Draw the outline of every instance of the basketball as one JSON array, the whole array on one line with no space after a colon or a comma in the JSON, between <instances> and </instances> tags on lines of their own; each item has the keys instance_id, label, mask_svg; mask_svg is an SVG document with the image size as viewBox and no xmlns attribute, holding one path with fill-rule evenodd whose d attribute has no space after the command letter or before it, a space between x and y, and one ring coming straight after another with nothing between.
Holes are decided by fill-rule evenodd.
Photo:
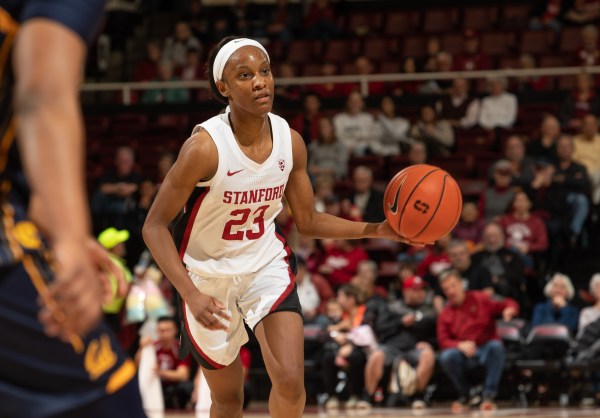
<instances>
[{"instance_id":1,"label":"basketball","mask_svg":"<svg viewBox=\"0 0 600 418\"><path fill-rule=\"evenodd\" d=\"M459 220L462 208L462 195L459 187L454 178L445 171L437 167L424 164L418 164L403 169L394 176L386 188L384 196L384 212L387 220L394 231L403 237L413 242L422 243L434 242L451 232Z\"/></svg>"}]
</instances>

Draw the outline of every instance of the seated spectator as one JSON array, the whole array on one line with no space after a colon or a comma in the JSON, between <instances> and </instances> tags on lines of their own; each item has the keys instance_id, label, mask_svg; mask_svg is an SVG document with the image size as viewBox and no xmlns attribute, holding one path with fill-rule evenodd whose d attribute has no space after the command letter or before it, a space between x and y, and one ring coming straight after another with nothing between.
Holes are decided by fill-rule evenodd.
<instances>
[{"instance_id":1,"label":"seated spectator","mask_svg":"<svg viewBox=\"0 0 600 418\"><path fill-rule=\"evenodd\" d=\"M362 217L360 211L356 205L352 204L349 200L345 199L341 201L336 195L330 195L324 199L325 208L324 212L330 214L334 216L353 221L358 222L362 222Z\"/></svg>"},{"instance_id":2,"label":"seated spectator","mask_svg":"<svg viewBox=\"0 0 600 418\"><path fill-rule=\"evenodd\" d=\"M336 388L338 384L338 372L343 369L347 375L349 398L344 405L346 410L358 408L362 409L371 407L367 402L362 400L364 384L364 370L367 354L363 349L351 343L348 337L349 331L364 324L368 324L366 314L367 309L365 305L363 296L359 289L354 286L347 284L340 287L337 293L337 300L343 311L342 320L337 324L328 326L331 340L325 347L321 363L324 389L328 396L325 406L328 411L338 409L340 405Z\"/></svg>"},{"instance_id":3,"label":"seated spectator","mask_svg":"<svg viewBox=\"0 0 600 418\"><path fill-rule=\"evenodd\" d=\"M530 157L536 161L543 160L547 162L553 162L556 158L556 142L561 134L561 129L560 124L557 118L550 114L546 114L543 118L541 123L539 136L528 144L526 155Z\"/></svg>"},{"instance_id":4,"label":"seated spectator","mask_svg":"<svg viewBox=\"0 0 600 418\"><path fill-rule=\"evenodd\" d=\"M162 58L172 62L175 67L181 67L185 65L187 51L192 48L197 50L200 56L202 53L202 45L200 42L192 33L188 23L184 21L178 21L175 26L175 30L173 36L169 37L165 42L162 54Z\"/></svg>"},{"instance_id":5,"label":"seated spectator","mask_svg":"<svg viewBox=\"0 0 600 418\"><path fill-rule=\"evenodd\" d=\"M134 81L138 82L155 80L158 76L158 69L161 56L160 43L157 39L152 39L146 43L146 57L135 66Z\"/></svg>"},{"instance_id":6,"label":"seated spectator","mask_svg":"<svg viewBox=\"0 0 600 418\"><path fill-rule=\"evenodd\" d=\"M311 84L306 86L306 91L314 94L323 99L330 98L339 98L348 96L355 87L353 83L341 83L327 82L329 83ZM330 61L325 57L320 69L320 77L334 77L338 75L338 70L336 64Z\"/></svg>"},{"instance_id":7,"label":"seated spectator","mask_svg":"<svg viewBox=\"0 0 600 418\"><path fill-rule=\"evenodd\" d=\"M424 164L428 163L429 159L426 145L422 142L415 141L411 143L408 154L409 165Z\"/></svg>"},{"instance_id":8,"label":"seated spectator","mask_svg":"<svg viewBox=\"0 0 600 418\"><path fill-rule=\"evenodd\" d=\"M438 69L437 60L438 55L442 50L441 42L439 37L434 35L435 36L428 36L425 47L426 49L426 55L422 61L423 63L422 67L424 71L430 72L434 72Z\"/></svg>"},{"instance_id":9,"label":"seated spectator","mask_svg":"<svg viewBox=\"0 0 600 418\"><path fill-rule=\"evenodd\" d=\"M99 182L99 188L93 199L92 208L97 226L102 229L108 226L113 226L118 229L127 228L127 218L133 207L135 196L142 178L135 170L135 158L133 150L128 147L119 147L116 152L115 159L115 168L102 177Z\"/></svg>"},{"instance_id":10,"label":"seated spectator","mask_svg":"<svg viewBox=\"0 0 600 418\"><path fill-rule=\"evenodd\" d=\"M565 325L573 336L576 334L579 318L579 310L569 302L574 296L574 288L569 277L560 273L556 273L546 285L544 289L544 294L547 298L546 302L541 302L535 305L531 325L532 328L544 324L560 324Z\"/></svg>"},{"instance_id":11,"label":"seated spectator","mask_svg":"<svg viewBox=\"0 0 600 418\"><path fill-rule=\"evenodd\" d=\"M303 99L303 111L297 114L290 122L290 127L300 133L306 145L319 136L320 120L322 116L320 110L321 106L321 102L318 95L313 93L307 93Z\"/></svg>"},{"instance_id":12,"label":"seated spectator","mask_svg":"<svg viewBox=\"0 0 600 418\"><path fill-rule=\"evenodd\" d=\"M210 40L210 35L211 23L215 18L210 7L204 7L202 0L189 0L187 9L184 16L182 16L186 21L190 28L194 36L200 40Z\"/></svg>"},{"instance_id":13,"label":"seated spectator","mask_svg":"<svg viewBox=\"0 0 600 418\"><path fill-rule=\"evenodd\" d=\"M546 227L542 219L535 214L531 213L532 204L530 199L524 191L517 191L510 206L509 212L499 219L499 223L502 227L506 236L506 244L508 248L512 248L520 253L528 267L533 267L548 248L548 239Z\"/></svg>"},{"instance_id":14,"label":"seated spectator","mask_svg":"<svg viewBox=\"0 0 600 418\"><path fill-rule=\"evenodd\" d=\"M418 265L416 271L416 275L423 278L430 283L437 283L437 277L444 271L452 267L451 263L448 256L447 251L448 246L452 238L450 234L448 234L435 242L433 246L429 246L430 250L423 260Z\"/></svg>"},{"instance_id":15,"label":"seated spectator","mask_svg":"<svg viewBox=\"0 0 600 418\"><path fill-rule=\"evenodd\" d=\"M368 259L368 255L357 240L345 240L337 239L335 240L322 240L324 249L323 260L317 271L325 277L331 286L335 289L339 288L342 284L347 284L356 273L360 261Z\"/></svg>"},{"instance_id":16,"label":"seated spectator","mask_svg":"<svg viewBox=\"0 0 600 418\"><path fill-rule=\"evenodd\" d=\"M474 29L466 29L463 33L463 51L455 55L454 64L454 69L457 71L464 71L487 70L492 68L492 62L490 57L485 53L480 50L480 35Z\"/></svg>"},{"instance_id":17,"label":"seated spectator","mask_svg":"<svg viewBox=\"0 0 600 418\"><path fill-rule=\"evenodd\" d=\"M312 140L308 147L309 158L308 159L308 171L310 175L316 177L323 174L332 176L336 179L341 179L345 177L347 173L348 161L349 157L347 148L336 137L331 119L327 117L321 117L319 121L319 135Z\"/></svg>"},{"instance_id":18,"label":"seated spectator","mask_svg":"<svg viewBox=\"0 0 600 418\"><path fill-rule=\"evenodd\" d=\"M452 86L449 90L449 94L446 95L436 103L436 109L440 118L448 121L452 127L466 129L474 127L478 122L480 103L479 99L469 93L469 82L463 78L457 78L452 81Z\"/></svg>"},{"instance_id":19,"label":"seated spectator","mask_svg":"<svg viewBox=\"0 0 600 418\"><path fill-rule=\"evenodd\" d=\"M277 84L275 87L275 95L279 98L283 100L298 100L301 96L301 91L300 86L294 85L285 85ZM288 62L284 62L279 65L279 71L276 75L278 79L285 78L294 78L298 76L296 72L296 66Z\"/></svg>"},{"instance_id":20,"label":"seated spectator","mask_svg":"<svg viewBox=\"0 0 600 418\"><path fill-rule=\"evenodd\" d=\"M461 217L457 225L452 232L452 234L455 238L463 240L467 243L472 251L475 251L480 248L481 244L482 233L486 222L480 217L479 208L475 202L465 201L462 208Z\"/></svg>"},{"instance_id":21,"label":"seated spectator","mask_svg":"<svg viewBox=\"0 0 600 418\"><path fill-rule=\"evenodd\" d=\"M573 140L570 136L562 135L557 142L557 157L558 159L550 188L556 190L548 194L555 199L557 211L555 213L560 218L564 218L563 213L568 221L568 230L569 242L572 246L576 244L579 239L589 212L589 201L588 197L590 189L590 181L585 167L573 161L574 145Z\"/></svg>"},{"instance_id":22,"label":"seated spectator","mask_svg":"<svg viewBox=\"0 0 600 418\"><path fill-rule=\"evenodd\" d=\"M290 41L293 39L295 32L299 31L302 24L302 14L301 5L297 4L294 4L287 0L277 0L276 5L267 9L266 28L266 34L271 39L277 39L281 41L283 45L283 48L287 49Z\"/></svg>"},{"instance_id":23,"label":"seated spectator","mask_svg":"<svg viewBox=\"0 0 600 418\"><path fill-rule=\"evenodd\" d=\"M579 339L583 334L586 327L592 323L600 319L600 273L595 273L591 278L589 284L589 292L593 297L595 302L594 305L582 309L580 316L579 314L578 331L577 338ZM600 392L599 389L596 393Z\"/></svg>"},{"instance_id":24,"label":"seated spectator","mask_svg":"<svg viewBox=\"0 0 600 418\"><path fill-rule=\"evenodd\" d=\"M335 181L332 175L328 174L321 174L315 178L313 182L315 201L315 209L320 212L325 212L325 200L334 195L334 191Z\"/></svg>"},{"instance_id":25,"label":"seated spectator","mask_svg":"<svg viewBox=\"0 0 600 418\"><path fill-rule=\"evenodd\" d=\"M504 152L505 159L511 163L512 173L511 185L529 190L535 175L535 163L533 159L526 155L526 150L523 138L517 135L511 135L506 141Z\"/></svg>"},{"instance_id":26,"label":"seated spectator","mask_svg":"<svg viewBox=\"0 0 600 418\"><path fill-rule=\"evenodd\" d=\"M600 107L600 99L597 95L595 90L594 81L591 75L586 73L582 73L577 75L576 89L570 92L565 98L560 106L559 115L562 126L573 129L579 129L582 127L583 119L587 114L598 114Z\"/></svg>"},{"instance_id":27,"label":"seated spectator","mask_svg":"<svg viewBox=\"0 0 600 418\"><path fill-rule=\"evenodd\" d=\"M595 115L589 114L584 117L580 135L574 136L574 151L572 157L574 161L586 167L591 184L592 196L592 202L596 204L600 203L600 134L598 131L598 121Z\"/></svg>"},{"instance_id":28,"label":"seated spectator","mask_svg":"<svg viewBox=\"0 0 600 418\"><path fill-rule=\"evenodd\" d=\"M517 85L516 88L518 92L543 91L548 89L550 81L547 76L520 76L516 78ZM537 62L533 55L526 53L520 55L519 60L519 69L529 70L533 70L538 68Z\"/></svg>"},{"instance_id":29,"label":"seated spectator","mask_svg":"<svg viewBox=\"0 0 600 418\"><path fill-rule=\"evenodd\" d=\"M181 80L186 81L201 80L204 76L204 67L200 60L200 56L199 51L195 48L189 48L186 52L186 57L184 65L180 68L179 72Z\"/></svg>"},{"instance_id":30,"label":"seated spectator","mask_svg":"<svg viewBox=\"0 0 600 418\"><path fill-rule=\"evenodd\" d=\"M418 276L412 276L403 281L402 290L402 299L394 300L388 304L390 310L398 316L399 330L394 336L381 345L369 356L365 370L365 389L372 398L379 386L386 386L396 387L397 391L410 398L413 408L423 408L425 404L423 397L423 393L429 382L433 373L435 365L435 354L431 345L436 339L436 312L427 297L427 283ZM384 375L384 370L392 368L391 384L381 381Z\"/></svg>"},{"instance_id":31,"label":"seated spectator","mask_svg":"<svg viewBox=\"0 0 600 418\"><path fill-rule=\"evenodd\" d=\"M589 24L593 24L597 23L600 16L600 2L597 0L573 0L569 5L562 18L569 24L577 26L581 26Z\"/></svg>"},{"instance_id":32,"label":"seated spectator","mask_svg":"<svg viewBox=\"0 0 600 418\"><path fill-rule=\"evenodd\" d=\"M364 110L365 105L362 95L356 91L352 91L349 95L346 101L346 107L345 111L339 113L334 116L333 120L336 136L347 148L352 155L360 156L365 154L376 140L373 132L374 128L374 120L372 115Z\"/></svg>"},{"instance_id":33,"label":"seated spectator","mask_svg":"<svg viewBox=\"0 0 600 418\"><path fill-rule=\"evenodd\" d=\"M189 93L187 89L166 87L168 88L156 88L145 90L142 99L142 103L148 104L169 103L186 103L189 99ZM171 62L164 60L162 60L159 65L159 72L157 81L167 82L168 81L176 81L179 79L173 75L173 66Z\"/></svg>"},{"instance_id":34,"label":"seated spectator","mask_svg":"<svg viewBox=\"0 0 600 418\"><path fill-rule=\"evenodd\" d=\"M334 6L327 0L313 0L310 5L304 22L304 33L308 39L319 39L326 41L332 38L336 38L340 35L341 31L337 24L337 18Z\"/></svg>"},{"instance_id":35,"label":"seated spectator","mask_svg":"<svg viewBox=\"0 0 600 418\"><path fill-rule=\"evenodd\" d=\"M408 148L408 144L411 142L407 135L410 127L410 123L407 119L397 115L393 98L386 96L382 98L379 111L375 117L375 133L377 140L371 145L371 149L374 154L384 156L399 155Z\"/></svg>"},{"instance_id":36,"label":"seated spectator","mask_svg":"<svg viewBox=\"0 0 600 418\"><path fill-rule=\"evenodd\" d=\"M156 372L161 381L165 408L170 408L181 409L185 408L192 393L193 389L193 384L190 380L190 372L191 360L188 354L182 361L179 356L179 341L177 337L178 329L175 319L171 317L162 317L158 319L157 328L157 340L153 341L147 337L143 337L140 342L140 350L145 346L153 344L156 351L157 361L157 367ZM136 355L136 360L139 365L141 350Z\"/></svg>"},{"instance_id":37,"label":"seated spectator","mask_svg":"<svg viewBox=\"0 0 600 418\"><path fill-rule=\"evenodd\" d=\"M518 107L517 99L515 95L506 91L508 80L504 77L496 77L488 79L490 91L490 95L483 98L481 104L481 108L479 116L479 124L482 128L490 130L497 128L511 129L516 120Z\"/></svg>"},{"instance_id":38,"label":"seated spectator","mask_svg":"<svg viewBox=\"0 0 600 418\"><path fill-rule=\"evenodd\" d=\"M127 249L125 245L130 236L129 230L118 230L112 227L106 229L99 234L98 238L98 242L107 250L109 259L113 263L115 268L122 274L123 278L118 278L115 274L111 272L106 275L111 289L111 296L110 300L102 305L105 321L116 334L121 330L121 315L127 293L133 278L124 258L127 253Z\"/></svg>"},{"instance_id":39,"label":"seated spectator","mask_svg":"<svg viewBox=\"0 0 600 418\"><path fill-rule=\"evenodd\" d=\"M507 160L498 160L492 167L492 181L490 186L480 195L479 206L480 210L486 222L494 221L504 214L508 208L515 194L514 187L511 186L513 165Z\"/></svg>"},{"instance_id":40,"label":"seated spectator","mask_svg":"<svg viewBox=\"0 0 600 418\"><path fill-rule=\"evenodd\" d=\"M387 291L386 287L376 284L378 276L378 266L376 262L372 260L363 260L358 263L357 272L355 276L351 280L351 284L357 287L362 291L365 298L365 303L369 306L371 303L371 297L378 300L383 299L387 299Z\"/></svg>"},{"instance_id":41,"label":"seated spectator","mask_svg":"<svg viewBox=\"0 0 600 418\"><path fill-rule=\"evenodd\" d=\"M452 86L452 80L448 79L437 79L435 80L430 80L424 83L419 86L419 93L424 94L444 94L448 93ZM440 51L436 56L434 72L449 72L453 70L453 60L452 55L444 51Z\"/></svg>"},{"instance_id":42,"label":"seated spectator","mask_svg":"<svg viewBox=\"0 0 600 418\"><path fill-rule=\"evenodd\" d=\"M439 119L433 106L426 105L421 107L419 120L414 123L410 131L410 135L412 139L425 143L427 147L428 153L433 158L440 156L446 156L450 155L455 139L453 130L449 122L445 120Z\"/></svg>"},{"instance_id":43,"label":"seated spectator","mask_svg":"<svg viewBox=\"0 0 600 418\"><path fill-rule=\"evenodd\" d=\"M559 32L562 26L562 17L565 12L569 2L565 0L541 0L533 10L531 14L531 18L529 22L529 27L534 30L549 29Z\"/></svg>"},{"instance_id":44,"label":"seated spectator","mask_svg":"<svg viewBox=\"0 0 600 418\"><path fill-rule=\"evenodd\" d=\"M471 255L465 242L460 240L454 239L449 243L447 251L452 269L461 275L465 289L472 290L482 290L491 296L493 293L493 285L491 273L482 266L474 263ZM439 281L441 277L441 274L438 278L437 288L441 290Z\"/></svg>"},{"instance_id":45,"label":"seated spectator","mask_svg":"<svg viewBox=\"0 0 600 418\"><path fill-rule=\"evenodd\" d=\"M456 413L461 412L474 402L472 391L472 385L467 376L468 369L478 365L485 367L485 377L480 410L495 410L494 400L498 393L498 387L503 372L505 356L505 349L496 332L496 318L501 316L505 321L517 316L519 308L516 302L508 298L501 301L492 300L486 292L465 291L460 273L451 270L440 277L440 285L448 303L439 314L437 324L437 338L441 353L439 360L443 370L450 379L459 396L458 400L452 403L452 411Z\"/></svg>"},{"instance_id":46,"label":"seated spectator","mask_svg":"<svg viewBox=\"0 0 600 418\"><path fill-rule=\"evenodd\" d=\"M496 223L488 223L483 232L483 249L472 255L473 264L485 267L490 273L494 294L505 297L509 297L517 301L521 309L521 314L526 314L531 309L525 275L525 265L521 256L518 252L505 247L505 236L504 231L500 225Z\"/></svg>"},{"instance_id":47,"label":"seated spectator","mask_svg":"<svg viewBox=\"0 0 600 418\"><path fill-rule=\"evenodd\" d=\"M372 75L376 72L373 64L366 56L360 56L355 59L354 64L355 69L354 74L367 76ZM386 94L387 90L387 86L385 82L381 81L368 81L368 96L380 96ZM357 85L356 89L360 88Z\"/></svg>"},{"instance_id":48,"label":"seated spectator","mask_svg":"<svg viewBox=\"0 0 600 418\"><path fill-rule=\"evenodd\" d=\"M589 289L595 300L595 305L587 307L582 310L579 319L579 330L576 339L576 361L591 361L598 360L600 353L598 349L598 342L600 338L600 274L596 273L592 277L589 285ZM596 407L600 404L600 371L592 371L590 378L591 390Z\"/></svg>"},{"instance_id":49,"label":"seated spectator","mask_svg":"<svg viewBox=\"0 0 600 418\"><path fill-rule=\"evenodd\" d=\"M405 94L412 95L417 94L419 90L421 83L418 81L400 81L392 83L392 91L394 96L400 96ZM415 57L405 57L402 63L402 73L407 74L414 74L418 72L417 63Z\"/></svg>"},{"instance_id":50,"label":"seated spectator","mask_svg":"<svg viewBox=\"0 0 600 418\"><path fill-rule=\"evenodd\" d=\"M307 270L306 262L300 257L296 257L297 264L296 285L305 325L313 323L317 320L317 316L325 312L325 307L327 303L334 295L332 288L323 277L317 274L311 273Z\"/></svg>"},{"instance_id":51,"label":"seated spectator","mask_svg":"<svg viewBox=\"0 0 600 418\"><path fill-rule=\"evenodd\" d=\"M297 245L294 248L294 252L296 253L297 257L301 257L305 262L307 270L312 273L316 272L321 262L322 256L322 249L318 240L304 236L299 234Z\"/></svg>"},{"instance_id":52,"label":"seated spectator","mask_svg":"<svg viewBox=\"0 0 600 418\"><path fill-rule=\"evenodd\" d=\"M373 186L373 173L371 169L365 166L357 166L352 174L353 188L349 201L359 209L363 221L376 223L381 222L386 218L383 212L383 193Z\"/></svg>"},{"instance_id":53,"label":"seated spectator","mask_svg":"<svg viewBox=\"0 0 600 418\"><path fill-rule=\"evenodd\" d=\"M600 64L600 52L598 42L598 30L596 26L592 25L587 25L581 29L581 37L582 43L581 47L574 57L574 65L579 66L594 66Z\"/></svg>"}]
</instances>

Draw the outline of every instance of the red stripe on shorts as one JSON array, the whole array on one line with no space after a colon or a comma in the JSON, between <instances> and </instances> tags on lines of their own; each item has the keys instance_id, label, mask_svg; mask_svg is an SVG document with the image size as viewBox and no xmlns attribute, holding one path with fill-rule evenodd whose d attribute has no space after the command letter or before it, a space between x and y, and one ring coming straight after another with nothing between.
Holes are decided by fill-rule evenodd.
<instances>
[{"instance_id":1,"label":"red stripe on shorts","mask_svg":"<svg viewBox=\"0 0 600 418\"><path fill-rule=\"evenodd\" d=\"M209 186L198 198L194 204L192 212L189 218L181 245L179 251L179 255L181 260L183 260L185 253L189 240L195 219L196 216L203 200L210 189Z\"/></svg>"},{"instance_id":2,"label":"red stripe on shorts","mask_svg":"<svg viewBox=\"0 0 600 418\"><path fill-rule=\"evenodd\" d=\"M276 237L283 245L287 255L284 259L287 265L288 273L290 278L290 282L285 290L275 302L271 308L269 312L270 313L274 312L275 310L282 302L293 290L296 278L294 274L291 269L289 261L291 254L291 250L285 238L276 231L275 232Z\"/></svg>"},{"instance_id":3,"label":"red stripe on shorts","mask_svg":"<svg viewBox=\"0 0 600 418\"><path fill-rule=\"evenodd\" d=\"M226 366L215 362L207 355L203 352L196 342L191 332L189 325L188 319L187 318L186 305L184 302L183 305L184 323L190 340L199 354L201 355L203 359L207 361L209 364L217 369L221 369Z\"/></svg>"}]
</instances>

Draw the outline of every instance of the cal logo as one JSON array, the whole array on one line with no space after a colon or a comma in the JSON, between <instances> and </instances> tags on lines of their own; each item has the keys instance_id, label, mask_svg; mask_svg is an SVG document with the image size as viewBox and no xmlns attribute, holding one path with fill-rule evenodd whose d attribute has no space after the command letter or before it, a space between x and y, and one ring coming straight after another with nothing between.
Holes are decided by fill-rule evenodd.
<instances>
[{"instance_id":1,"label":"cal logo","mask_svg":"<svg viewBox=\"0 0 600 418\"><path fill-rule=\"evenodd\" d=\"M28 221L22 221L17 223L16 223L13 229L13 234L15 238L19 243L23 247L27 249L40 249L42 242L40 237L36 226L32 222Z\"/></svg>"},{"instance_id":2,"label":"cal logo","mask_svg":"<svg viewBox=\"0 0 600 418\"><path fill-rule=\"evenodd\" d=\"M84 363L85 370L89 375L91 380L95 380L114 366L117 361L117 356L111 346L111 342L109 336L104 334L98 339L92 340L89 344L85 354Z\"/></svg>"}]
</instances>

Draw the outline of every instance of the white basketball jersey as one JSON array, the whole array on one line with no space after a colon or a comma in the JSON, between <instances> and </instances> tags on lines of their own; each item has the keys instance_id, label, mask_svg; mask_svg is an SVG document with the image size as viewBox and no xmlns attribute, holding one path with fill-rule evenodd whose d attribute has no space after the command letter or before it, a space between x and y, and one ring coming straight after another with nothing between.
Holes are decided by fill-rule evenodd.
<instances>
[{"instance_id":1,"label":"white basketball jersey","mask_svg":"<svg viewBox=\"0 0 600 418\"><path fill-rule=\"evenodd\" d=\"M218 168L213 178L205 182L199 182L186 207L184 215L178 222L175 228L176 241L180 241L180 255L184 263L194 271L214 277L243 275L257 272L275 258L288 256L285 240L276 230L274 220L282 208L282 199L293 163L290 127L285 120L273 114L269 114L272 132L272 152L265 162L258 164L246 156L239 147L232 131L227 114L220 114L199 125L209 133L218 150Z\"/></svg>"}]
</instances>

